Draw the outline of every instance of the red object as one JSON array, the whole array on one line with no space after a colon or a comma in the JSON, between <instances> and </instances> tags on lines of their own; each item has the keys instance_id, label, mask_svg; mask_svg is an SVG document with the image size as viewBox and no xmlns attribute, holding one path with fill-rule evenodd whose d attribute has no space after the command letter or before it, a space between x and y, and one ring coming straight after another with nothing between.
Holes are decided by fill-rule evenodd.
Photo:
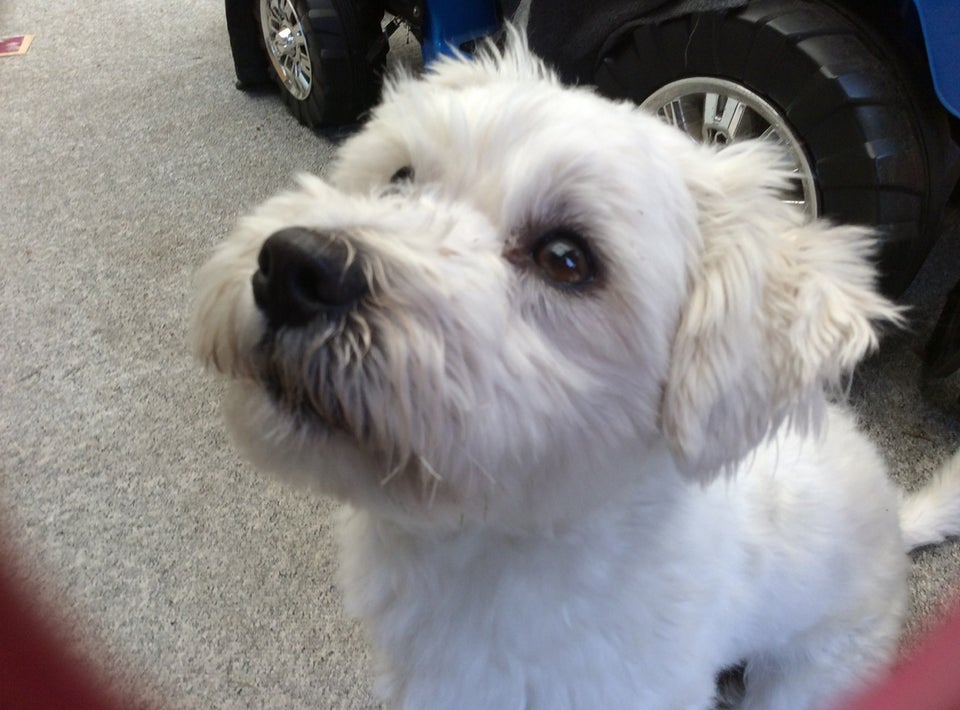
<instances>
[{"instance_id":1,"label":"red object","mask_svg":"<svg viewBox=\"0 0 960 710\"><path fill-rule=\"evenodd\" d=\"M33 39L33 35L23 35L11 37L0 38L0 56L12 56L25 54L28 50Z\"/></svg>"},{"instance_id":2,"label":"red object","mask_svg":"<svg viewBox=\"0 0 960 710\"><path fill-rule=\"evenodd\" d=\"M37 603L32 603L10 577L0 552L0 707L4 710L42 710L67 707L72 710L119 710L137 706L130 703L123 703L100 684L88 665L65 651L61 642L44 620Z\"/></svg>"},{"instance_id":3,"label":"red object","mask_svg":"<svg viewBox=\"0 0 960 710\"><path fill-rule=\"evenodd\" d=\"M0 53L6 54L10 53L11 54L19 51L24 41L24 36L17 36L3 39L0 39Z\"/></svg>"},{"instance_id":4,"label":"red object","mask_svg":"<svg viewBox=\"0 0 960 710\"><path fill-rule=\"evenodd\" d=\"M69 708L73 710L121 710L145 704L120 698L109 691L90 665L68 653L41 613L43 606L31 602L23 590L16 587L8 572L4 555L0 551L0 710L31 710L51 708ZM850 703L843 705L840 710L960 710L960 605L924 641L916 650L894 668L886 679Z\"/></svg>"},{"instance_id":5,"label":"red object","mask_svg":"<svg viewBox=\"0 0 960 710\"><path fill-rule=\"evenodd\" d=\"M957 606L949 616L923 640L917 649L896 665L886 680L867 691L853 702L843 706L842 710L960 710L960 606Z\"/></svg>"}]
</instances>

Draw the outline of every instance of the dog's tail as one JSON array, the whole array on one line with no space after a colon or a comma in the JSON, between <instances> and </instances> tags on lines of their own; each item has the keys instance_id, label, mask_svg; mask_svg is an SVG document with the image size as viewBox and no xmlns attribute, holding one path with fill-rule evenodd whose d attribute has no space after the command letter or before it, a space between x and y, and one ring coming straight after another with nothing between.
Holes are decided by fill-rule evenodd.
<instances>
[{"instance_id":1,"label":"dog's tail","mask_svg":"<svg viewBox=\"0 0 960 710\"><path fill-rule=\"evenodd\" d=\"M901 504L899 515L901 529L907 552L923 546L940 543L949 537L960 536L960 450L943 465L930 482L918 491L905 495Z\"/></svg>"}]
</instances>

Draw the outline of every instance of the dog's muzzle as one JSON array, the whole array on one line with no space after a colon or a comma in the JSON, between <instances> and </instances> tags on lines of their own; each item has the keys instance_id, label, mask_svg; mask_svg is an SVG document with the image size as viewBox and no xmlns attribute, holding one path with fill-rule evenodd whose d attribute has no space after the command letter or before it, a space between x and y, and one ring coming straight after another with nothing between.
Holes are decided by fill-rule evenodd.
<instances>
[{"instance_id":1,"label":"dog's muzzle","mask_svg":"<svg viewBox=\"0 0 960 710\"><path fill-rule=\"evenodd\" d=\"M360 261L355 252L344 239L298 227L293 227L276 232L265 241L258 256L258 269L252 277L252 288L255 301L273 329L303 326L317 317L338 314L353 305L369 291Z\"/></svg>"}]
</instances>

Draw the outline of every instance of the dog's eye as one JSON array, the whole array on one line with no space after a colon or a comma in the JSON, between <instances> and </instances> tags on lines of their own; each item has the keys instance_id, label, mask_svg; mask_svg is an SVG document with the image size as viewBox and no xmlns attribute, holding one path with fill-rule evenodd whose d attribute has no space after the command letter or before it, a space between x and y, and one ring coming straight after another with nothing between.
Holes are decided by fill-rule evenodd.
<instances>
[{"instance_id":1,"label":"dog's eye","mask_svg":"<svg viewBox=\"0 0 960 710\"><path fill-rule=\"evenodd\" d=\"M396 183L413 181L415 173L411 166L403 166L394 173L390 179L390 182L396 184Z\"/></svg>"},{"instance_id":2,"label":"dog's eye","mask_svg":"<svg viewBox=\"0 0 960 710\"><path fill-rule=\"evenodd\" d=\"M548 279L560 285L575 286L592 280L595 275L594 259L580 236L570 230L552 230L542 237L532 251L533 260Z\"/></svg>"}]
</instances>

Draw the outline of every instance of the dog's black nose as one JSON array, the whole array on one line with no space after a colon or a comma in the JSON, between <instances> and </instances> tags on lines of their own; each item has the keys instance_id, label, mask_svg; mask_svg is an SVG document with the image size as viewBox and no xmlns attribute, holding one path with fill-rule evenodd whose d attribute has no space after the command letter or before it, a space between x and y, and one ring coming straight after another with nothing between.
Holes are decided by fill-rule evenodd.
<instances>
[{"instance_id":1,"label":"dog's black nose","mask_svg":"<svg viewBox=\"0 0 960 710\"><path fill-rule=\"evenodd\" d=\"M253 294L256 303L273 327L303 325L315 317L331 310L353 304L367 292L367 284L356 254L345 240L294 226L275 233L264 242L258 257L258 270L252 277Z\"/></svg>"}]
</instances>

